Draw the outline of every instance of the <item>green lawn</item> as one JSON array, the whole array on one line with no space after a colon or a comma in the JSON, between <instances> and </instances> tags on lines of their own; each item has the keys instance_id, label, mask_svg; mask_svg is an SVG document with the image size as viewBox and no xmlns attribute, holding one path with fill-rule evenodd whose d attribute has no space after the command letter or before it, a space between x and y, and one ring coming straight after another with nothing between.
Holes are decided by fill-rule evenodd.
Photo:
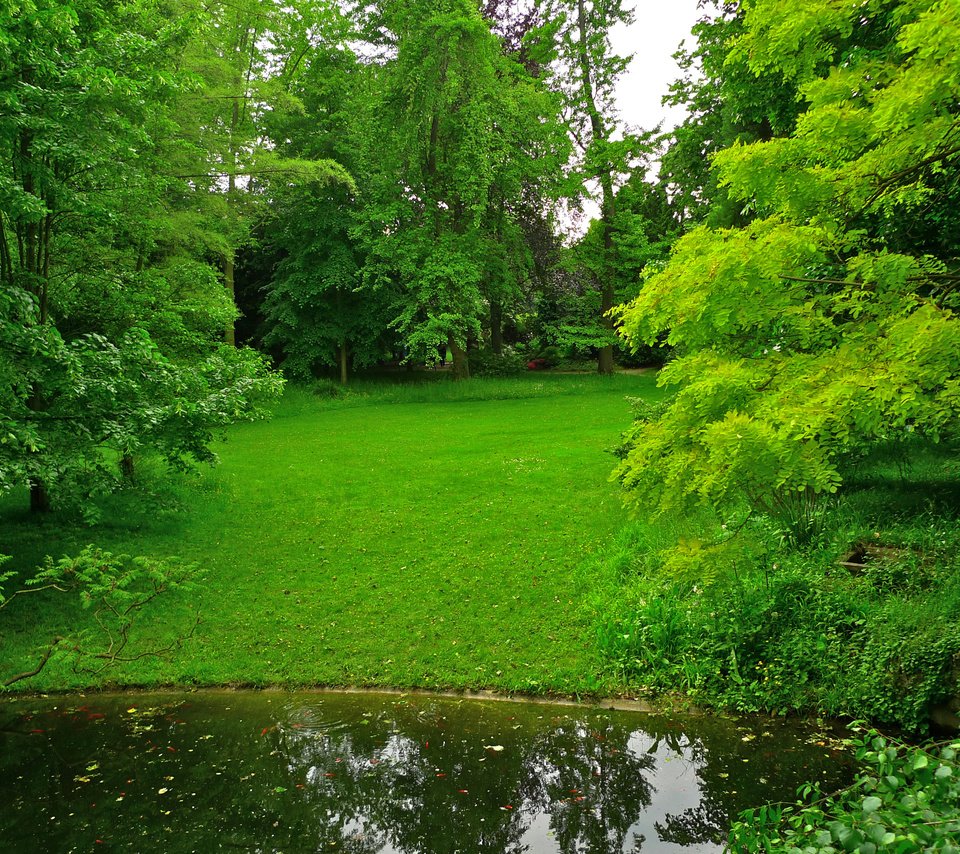
<instances>
[{"instance_id":1,"label":"green lawn","mask_svg":"<svg viewBox=\"0 0 960 854\"><path fill-rule=\"evenodd\" d=\"M45 554L73 553L89 541L115 552L159 556L176 555L204 566L202 621L194 638L171 661L145 660L108 674L110 679L128 684L306 684L497 688L505 690L575 692L595 688L600 666L587 617L579 612L580 564L626 521L616 486L607 480L615 459L608 453L631 418L628 397L657 394L652 376L540 376L401 387L369 386L367 393L328 401L301 390L289 390L272 421L236 427L220 450L222 464L180 490L182 511L166 517L116 510L97 528L84 527L53 517L37 523L8 500L0 518L0 537L15 566L27 567ZM0 638L9 672L29 662L32 647L51 636L64 610L38 596L7 610ZM81 684L66 668L55 667L17 687L50 689ZM187 613L186 603L170 601L148 630L160 639Z\"/></svg>"}]
</instances>

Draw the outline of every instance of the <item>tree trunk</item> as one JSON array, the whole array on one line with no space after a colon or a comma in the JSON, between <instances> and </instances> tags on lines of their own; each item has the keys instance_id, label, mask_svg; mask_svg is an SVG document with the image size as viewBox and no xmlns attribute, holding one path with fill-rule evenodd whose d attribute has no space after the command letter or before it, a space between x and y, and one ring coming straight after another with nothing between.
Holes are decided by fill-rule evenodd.
<instances>
[{"instance_id":1,"label":"tree trunk","mask_svg":"<svg viewBox=\"0 0 960 854\"><path fill-rule=\"evenodd\" d=\"M448 345L452 355L453 360L452 369L452 375L455 380L460 380L469 379L470 375L469 370L468 354L465 348L460 346L454 336L450 336L448 340Z\"/></svg>"},{"instance_id":2,"label":"tree trunk","mask_svg":"<svg viewBox=\"0 0 960 854\"><path fill-rule=\"evenodd\" d=\"M128 482L133 480L135 472L135 464L134 457L128 452L124 452L120 458L119 463L120 470L123 477Z\"/></svg>"},{"instance_id":3,"label":"tree trunk","mask_svg":"<svg viewBox=\"0 0 960 854\"><path fill-rule=\"evenodd\" d=\"M235 266L234 251L230 249L223 255L224 273L224 285L232 305L236 305L235 298ZM235 346L236 341L235 336L235 324L232 318L227 323L224 332L224 340L231 346Z\"/></svg>"},{"instance_id":4,"label":"tree trunk","mask_svg":"<svg viewBox=\"0 0 960 854\"><path fill-rule=\"evenodd\" d=\"M607 316L607 312L613 307L614 297L614 291L612 285L608 279L603 285L601 293L601 311L603 327L612 333L614 328L613 319ZM614 369L613 350L612 343L600 348L598 355L598 366L597 370L599 374L612 374Z\"/></svg>"},{"instance_id":5,"label":"tree trunk","mask_svg":"<svg viewBox=\"0 0 960 854\"><path fill-rule=\"evenodd\" d=\"M501 355L503 347L502 316L502 306L500 302L492 300L490 304L490 319L491 341L491 348L494 354Z\"/></svg>"},{"instance_id":6,"label":"tree trunk","mask_svg":"<svg viewBox=\"0 0 960 854\"><path fill-rule=\"evenodd\" d=\"M228 182L226 202L228 210L232 211L235 205L237 153L234 142L240 123L240 113L239 100L235 98L232 105L229 150L229 159L230 171L228 177ZM224 274L224 285L229 297L232 306L236 306L235 283L235 249L231 247L223 254ZM236 342L235 331L235 321L232 317L226 324L224 339L229 346L235 346ZM241 49L244 44L241 40Z\"/></svg>"},{"instance_id":7,"label":"tree trunk","mask_svg":"<svg viewBox=\"0 0 960 854\"><path fill-rule=\"evenodd\" d=\"M347 344L346 340L342 340L339 350L340 380L341 384L346 385L348 381L348 357Z\"/></svg>"},{"instance_id":8,"label":"tree trunk","mask_svg":"<svg viewBox=\"0 0 960 854\"><path fill-rule=\"evenodd\" d=\"M600 166L597 176L602 188L601 213L604 253L604 261L601 272L601 321L604 328L613 331L613 321L605 315L614 304L612 259L613 251L612 229L615 212L612 166L609 162ZM584 0L578 0L579 60L584 100L590 121L593 140L607 142L609 135L595 102L593 87L593 71L588 47L590 39ZM601 348L598 355L598 373L609 374L613 372L613 344Z\"/></svg>"},{"instance_id":9,"label":"tree trunk","mask_svg":"<svg viewBox=\"0 0 960 854\"><path fill-rule=\"evenodd\" d=\"M50 498L45 485L41 479L31 478L30 483L30 511L36 513L42 513L49 512L51 508Z\"/></svg>"}]
</instances>

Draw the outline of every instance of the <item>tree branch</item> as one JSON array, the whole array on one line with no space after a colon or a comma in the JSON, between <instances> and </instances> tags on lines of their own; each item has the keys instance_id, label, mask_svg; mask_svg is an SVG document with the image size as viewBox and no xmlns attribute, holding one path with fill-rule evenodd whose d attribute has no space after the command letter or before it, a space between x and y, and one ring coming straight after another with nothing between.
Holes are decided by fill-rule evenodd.
<instances>
[{"instance_id":1,"label":"tree branch","mask_svg":"<svg viewBox=\"0 0 960 854\"><path fill-rule=\"evenodd\" d=\"M53 654L64 639L56 636L42 658L34 669L17 674L9 678L3 683L3 687L8 687L19 681L36 676L42 671L49 661Z\"/></svg>"}]
</instances>

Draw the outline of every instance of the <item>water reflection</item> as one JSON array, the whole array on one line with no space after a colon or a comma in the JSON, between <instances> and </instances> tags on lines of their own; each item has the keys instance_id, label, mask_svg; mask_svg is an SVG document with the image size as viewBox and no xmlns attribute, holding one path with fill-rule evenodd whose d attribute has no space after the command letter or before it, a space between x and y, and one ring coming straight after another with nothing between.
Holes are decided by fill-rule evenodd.
<instances>
[{"instance_id":1,"label":"water reflection","mask_svg":"<svg viewBox=\"0 0 960 854\"><path fill-rule=\"evenodd\" d=\"M804 779L821 779L827 786L840 784L851 774L843 761L807 731L765 719L745 725L704 718L679 719L581 708L388 695L198 693L179 697L172 695L5 702L0 708L0 798L0 835L8 851L148 850L169 852L218 850L430 854L565 854L623 852L719 852L730 820L742 809L771 798L788 797Z\"/></svg>"}]
</instances>

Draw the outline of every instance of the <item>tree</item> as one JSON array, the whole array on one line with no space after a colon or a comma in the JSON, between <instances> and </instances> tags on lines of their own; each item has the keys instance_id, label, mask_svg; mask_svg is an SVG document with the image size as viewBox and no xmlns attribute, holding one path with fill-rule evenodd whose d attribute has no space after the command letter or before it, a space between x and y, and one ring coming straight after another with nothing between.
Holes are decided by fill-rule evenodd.
<instances>
[{"instance_id":1,"label":"tree","mask_svg":"<svg viewBox=\"0 0 960 854\"><path fill-rule=\"evenodd\" d=\"M384 5L384 20L396 39L396 59L384 66L380 115L389 118L369 128L369 163L377 165L366 178L362 232L366 257L364 280L366 288L397 288L402 294L393 323L410 353L434 362L438 347L451 348L454 377L469 376L468 344L480 338L487 307L501 303L524 274L516 269L517 257L506 258L497 245L519 245L519 219L525 193L559 175L564 147L557 129L555 100L515 60L508 58L475 7L458 2Z\"/></svg>"},{"instance_id":2,"label":"tree","mask_svg":"<svg viewBox=\"0 0 960 854\"><path fill-rule=\"evenodd\" d=\"M800 536L823 497L840 489L844 464L868 447L892 443L906 446L918 436L934 441L955 434L960 406L960 327L955 314L958 258L953 241L937 245L910 239L890 222L942 210L951 199L960 151L957 143L958 59L943 46L960 32L960 9L954 0L870 4L821 2L789 7L778 0L758 0L746 7L743 32L731 52L757 73L776 72L801 93L807 105L790 137L728 147L714 158L722 186L756 212L757 219L742 228L697 228L678 242L665 269L650 279L636 300L621 309L625 334L634 344L664 335L681 355L661 373L661 382L678 390L664 408L645 413L628 437L618 475L638 506L710 505L725 512L744 504L776 515ZM869 35L867 48L850 45L859 31Z\"/></svg>"},{"instance_id":3,"label":"tree","mask_svg":"<svg viewBox=\"0 0 960 854\"><path fill-rule=\"evenodd\" d=\"M290 83L290 92L303 106L302 112L272 114L266 126L279 151L286 157L334 160L360 179L360 186L295 186L273 188L273 217L264 225L264 248L275 253L274 269L266 287L264 344L282 350L284 371L295 377L309 377L321 366L338 367L341 381L346 383L350 363L354 369L378 362L397 335L388 327L395 314L395 290L391 287L362 289L362 273L366 260L362 244L352 232L363 219L366 200L362 187L371 165L365 159L365 136L371 126L378 69L364 65L347 45L325 42L308 50L301 60L301 72Z\"/></svg>"},{"instance_id":4,"label":"tree","mask_svg":"<svg viewBox=\"0 0 960 854\"><path fill-rule=\"evenodd\" d=\"M602 248L597 279L600 296L599 315L606 334L599 348L598 373L611 373L613 369L614 320L609 313L614 304L613 231L616 214L616 189L622 175L629 173L637 158L649 150L645 137L627 133L616 139L616 114L614 108L614 86L631 58L613 55L609 39L610 29L617 23L629 24L633 19L632 11L625 8L620 0L571 0L548 6L550 23L546 29L556 40L558 67L555 81L564 95L566 125L579 151L579 160L574 175L578 194L583 191L583 182L596 181L600 189L599 241Z\"/></svg>"},{"instance_id":5,"label":"tree","mask_svg":"<svg viewBox=\"0 0 960 854\"><path fill-rule=\"evenodd\" d=\"M140 638L139 624L159 598L193 590L200 578L198 568L175 561L157 561L140 557L116 556L89 546L74 557L65 557L57 561L48 558L43 566L18 589L5 594L3 586L14 578L14 572L0 572L0 614L16 600L31 594L48 595L77 594L81 606L90 616L77 619L75 624L41 648L27 670L8 674L0 672L0 690L37 676L54 660L68 661L76 672L96 676L123 663L167 654L177 649L191 636L199 621L197 612L192 623L176 629L168 645L158 645L154 637ZM0 566L7 559L0 555Z\"/></svg>"},{"instance_id":6,"label":"tree","mask_svg":"<svg viewBox=\"0 0 960 854\"><path fill-rule=\"evenodd\" d=\"M84 493L109 487L111 451L130 469L134 450L157 449L173 463L209 458L210 431L234 419L256 414L255 397L277 393L279 382L253 353L223 354L210 345L209 326L227 310L209 291L216 284L200 257L171 251L162 236L171 224L160 198L183 181L168 174L162 139L171 126L173 103L190 83L183 75L167 70L190 36L193 6L133 3L123 5L45 1L26 5L0 4L0 88L6 107L0 117L0 360L3 440L0 450L0 490L29 483L33 510L49 509L51 489ZM169 346L161 352L150 332Z\"/></svg>"},{"instance_id":7,"label":"tree","mask_svg":"<svg viewBox=\"0 0 960 854\"><path fill-rule=\"evenodd\" d=\"M587 232L567 256L575 281L606 281L617 304L636 298L641 287L644 271L662 265L680 231L681 219L676 206L669 198L662 184L652 184L646 178L644 167L635 170L617 191L615 198L615 214L609 226L601 220L594 220ZM572 346L581 351L605 346L610 334L598 309L599 300L596 291L590 288L581 288L578 297L569 308L569 315L560 317L556 330L556 345ZM647 349L640 358L656 360L653 350Z\"/></svg>"},{"instance_id":8,"label":"tree","mask_svg":"<svg viewBox=\"0 0 960 854\"><path fill-rule=\"evenodd\" d=\"M176 173L191 181L190 208L208 212L207 221L217 232L210 244L220 256L223 282L231 307L236 305L236 252L250 241L250 233L271 182L285 185L353 185L349 175L334 160L284 157L265 128L286 113L302 113L302 106L293 91L305 56L320 42L343 39L344 17L332 4L307 0L291 4L242 0L234 2L206 4L183 63L200 85L179 99L176 135L178 141ZM224 325L226 343L235 344L234 316Z\"/></svg>"},{"instance_id":9,"label":"tree","mask_svg":"<svg viewBox=\"0 0 960 854\"><path fill-rule=\"evenodd\" d=\"M744 29L745 5L714 0L703 5L709 9L693 28L694 48L681 49L675 54L684 75L672 85L666 104L683 106L688 113L680 125L667 135L667 148L661 159L659 178L686 219L720 227L746 224L750 214L719 185L717 172L711 168L712 157L718 152L732 145L766 140L791 134L803 106L794 82L769 69L756 73L741 56L734 55L733 45Z\"/></svg>"}]
</instances>

